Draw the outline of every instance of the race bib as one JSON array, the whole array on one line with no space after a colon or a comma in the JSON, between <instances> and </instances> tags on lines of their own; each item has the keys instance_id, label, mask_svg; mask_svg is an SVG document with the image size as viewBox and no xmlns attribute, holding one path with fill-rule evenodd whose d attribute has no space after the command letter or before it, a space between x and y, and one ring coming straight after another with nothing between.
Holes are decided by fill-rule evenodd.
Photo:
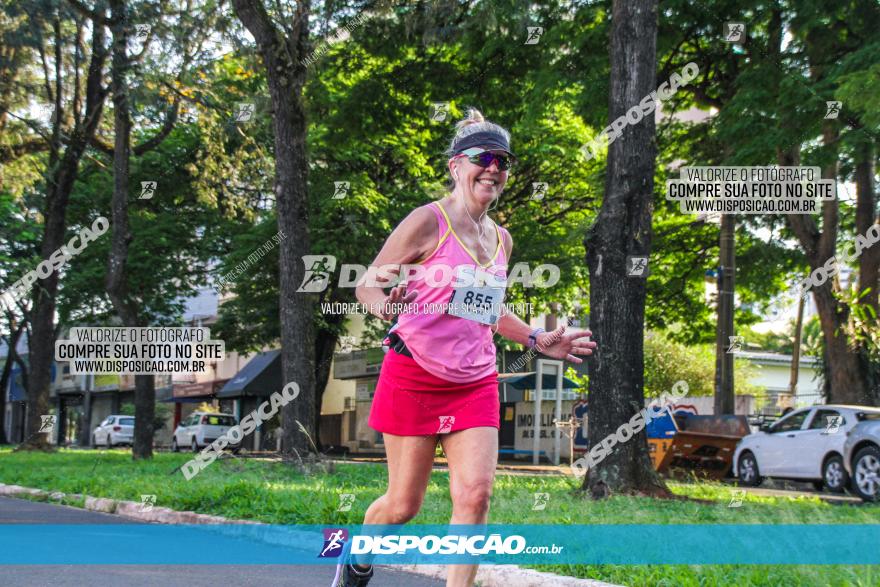
<instances>
[{"instance_id":1,"label":"race bib","mask_svg":"<svg viewBox=\"0 0 880 587\"><path fill-rule=\"evenodd\" d=\"M449 302L448 314L480 323L490 325L496 324L501 313L501 307L506 289L506 278L494 275L484 270L471 266L459 266L453 284L453 293Z\"/></svg>"}]
</instances>

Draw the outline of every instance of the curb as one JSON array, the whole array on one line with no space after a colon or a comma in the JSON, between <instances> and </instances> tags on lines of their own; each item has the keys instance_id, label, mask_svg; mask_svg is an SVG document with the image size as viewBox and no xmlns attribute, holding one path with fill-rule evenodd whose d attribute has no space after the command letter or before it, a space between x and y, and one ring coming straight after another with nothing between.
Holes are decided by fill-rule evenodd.
<instances>
[{"instance_id":1,"label":"curb","mask_svg":"<svg viewBox=\"0 0 880 587\"><path fill-rule=\"evenodd\" d=\"M88 510L109 514L113 514L116 512L117 502L113 500L104 498L96 498L86 495L85 500L84 508Z\"/></svg>"},{"instance_id":2,"label":"curb","mask_svg":"<svg viewBox=\"0 0 880 587\"><path fill-rule=\"evenodd\" d=\"M264 523L247 520L229 519L224 517L187 511L176 511L168 508L152 506L146 511L142 503L58 492L49 492L38 489L0 483L0 496L26 495L51 501L62 502L66 497L78 501L84 499L84 509L97 512L117 515L142 522L166 524L195 524L216 525L223 524L268 526ZM617 585L594 580L562 576L519 567L515 565L480 565L475 581L481 587L622 587ZM387 567L433 578L446 579L446 565L394 565ZM302 544L302 538L297 536L296 531L274 530L266 533L259 539L268 543L280 545L292 545ZM235 532L231 529L224 529L224 533Z\"/></svg>"},{"instance_id":3,"label":"curb","mask_svg":"<svg viewBox=\"0 0 880 587\"><path fill-rule=\"evenodd\" d=\"M0 496L11 496L21 494L30 495L36 497L48 497L50 494L46 491L14 485L10 485L0 484ZM61 492L56 492L51 495L58 495Z\"/></svg>"},{"instance_id":4,"label":"curb","mask_svg":"<svg viewBox=\"0 0 880 587\"><path fill-rule=\"evenodd\" d=\"M596 580L562 576L519 567L515 565L479 565L474 584L480 587L624 587L617 585L603 582ZM418 574L442 580L446 578L446 567L442 565L395 565L394 569Z\"/></svg>"}]
</instances>

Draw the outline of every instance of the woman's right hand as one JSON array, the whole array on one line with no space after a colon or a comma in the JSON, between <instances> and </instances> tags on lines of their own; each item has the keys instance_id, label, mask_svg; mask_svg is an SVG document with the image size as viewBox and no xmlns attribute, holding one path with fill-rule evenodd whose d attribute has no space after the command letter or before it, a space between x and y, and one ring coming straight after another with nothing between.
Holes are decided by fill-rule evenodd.
<instances>
[{"instance_id":1,"label":"woman's right hand","mask_svg":"<svg viewBox=\"0 0 880 587\"><path fill-rule=\"evenodd\" d=\"M411 303L415 301L418 295L418 290L414 290L410 292L406 292L406 283L394 287L390 290L389 294L380 304L375 313L376 316L387 321L391 321L400 312L402 305Z\"/></svg>"}]
</instances>

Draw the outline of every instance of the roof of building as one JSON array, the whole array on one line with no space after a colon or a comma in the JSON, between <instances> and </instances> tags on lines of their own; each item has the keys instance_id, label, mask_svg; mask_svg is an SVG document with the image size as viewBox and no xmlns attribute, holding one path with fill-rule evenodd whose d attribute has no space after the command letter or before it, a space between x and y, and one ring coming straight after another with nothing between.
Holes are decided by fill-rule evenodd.
<instances>
[{"instance_id":1,"label":"roof of building","mask_svg":"<svg viewBox=\"0 0 880 587\"><path fill-rule=\"evenodd\" d=\"M734 353L737 358L744 358L756 363L768 363L791 364L793 356L789 354L785 354L769 352L738 351ZM818 359L815 357L801 354L799 358L799 364L807 364L811 365L817 363Z\"/></svg>"}]
</instances>

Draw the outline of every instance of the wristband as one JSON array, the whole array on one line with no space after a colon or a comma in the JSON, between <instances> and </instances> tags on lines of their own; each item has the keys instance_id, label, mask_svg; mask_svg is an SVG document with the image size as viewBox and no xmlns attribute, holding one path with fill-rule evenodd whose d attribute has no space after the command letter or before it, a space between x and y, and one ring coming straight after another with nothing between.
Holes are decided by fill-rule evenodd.
<instances>
[{"instance_id":1,"label":"wristband","mask_svg":"<svg viewBox=\"0 0 880 587\"><path fill-rule=\"evenodd\" d=\"M541 333L547 332L542 328L537 328L532 331L528 337L528 348L534 348L537 343L537 336Z\"/></svg>"}]
</instances>

